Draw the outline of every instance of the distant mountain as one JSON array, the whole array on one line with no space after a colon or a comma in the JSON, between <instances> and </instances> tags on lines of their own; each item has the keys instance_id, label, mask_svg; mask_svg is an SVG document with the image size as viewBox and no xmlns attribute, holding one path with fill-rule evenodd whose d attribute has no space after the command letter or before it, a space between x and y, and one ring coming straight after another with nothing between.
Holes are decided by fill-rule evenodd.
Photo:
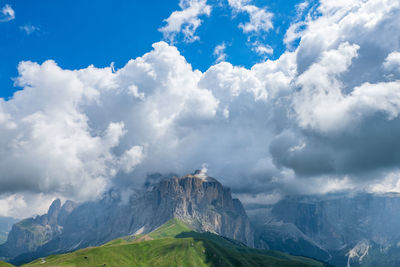
<instances>
[{"instance_id":1,"label":"distant mountain","mask_svg":"<svg viewBox=\"0 0 400 267\"><path fill-rule=\"evenodd\" d=\"M49 209L47 214L23 220L13 225L11 231L8 236L6 243L0 246L0 256L7 259L13 258L19 255L32 252L53 239L62 233L63 226L66 222L66 219L71 212L77 205L71 201L67 201L61 208L61 202L58 198L52 204Z\"/></svg>"},{"instance_id":2,"label":"distant mountain","mask_svg":"<svg viewBox=\"0 0 400 267\"><path fill-rule=\"evenodd\" d=\"M0 217L0 244L2 244L6 242L8 234L11 229L12 225L18 221L17 219L10 217Z\"/></svg>"},{"instance_id":3,"label":"distant mountain","mask_svg":"<svg viewBox=\"0 0 400 267\"><path fill-rule=\"evenodd\" d=\"M266 208L257 210L249 211L250 216L257 233L256 246L284 251L289 253L303 255L327 261L336 266L378 266L393 267L400 266L400 216L400 196L395 194L382 195L366 194L352 196L339 195L326 197L304 197L288 198Z\"/></svg>"},{"instance_id":4,"label":"distant mountain","mask_svg":"<svg viewBox=\"0 0 400 267\"><path fill-rule=\"evenodd\" d=\"M177 219L172 219L160 227L148 234L131 235L111 241L99 247L79 250L73 253L48 257L39 259L24 266L29 267L39 266L43 267L50 266L61 266L65 264L77 266L116 266L120 267L129 266L250 266L254 267L261 266L277 266L281 267L290 266L308 266L321 267L326 265L315 260L303 257L298 257L275 251L252 249L239 242L210 233L199 233L194 231L184 223Z\"/></svg>"},{"instance_id":5,"label":"distant mountain","mask_svg":"<svg viewBox=\"0 0 400 267\"><path fill-rule=\"evenodd\" d=\"M17 264L24 263L36 258L58 253L63 253L90 246L97 246L119 237L128 235L149 233L173 218L177 218L197 231L202 232L206 231L237 240L251 247L254 247L254 233L244 209L240 201L232 198L230 189L222 186L215 178L205 177L199 171L182 177L173 177L153 176L141 191L131 195L127 201L118 191L110 191L100 201L83 203L79 205L68 200L63 206L59 200L54 201L47 214L24 220L14 225L8 237L7 242L0 247L0 255Z\"/></svg>"}]
</instances>

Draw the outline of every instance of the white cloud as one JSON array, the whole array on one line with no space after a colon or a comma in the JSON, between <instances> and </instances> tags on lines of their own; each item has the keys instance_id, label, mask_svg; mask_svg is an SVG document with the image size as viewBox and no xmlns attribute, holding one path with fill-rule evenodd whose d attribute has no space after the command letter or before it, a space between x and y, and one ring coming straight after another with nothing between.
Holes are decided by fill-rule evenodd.
<instances>
[{"instance_id":1,"label":"white cloud","mask_svg":"<svg viewBox=\"0 0 400 267\"><path fill-rule=\"evenodd\" d=\"M381 181L377 181L373 183L368 186L368 191L372 192L373 193L384 193L391 192L400 193L400 173L398 172L391 172L381 179Z\"/></svg>"},{"instance_id":2,"label":"white cloud","mask_svg":"<svg viewBox=\"0 0 400 267\"><path fill-rule=\"evenodd\" d=\"M291 44L302 36L303 27L307 26L305 25L307 24L303 21L299 21L290 25L290 26L286 32L285 34L284 41L285 45L289 48L291 48Z\"/></svg>"},{"instance_id":3,"label":"white cloud","mask_svg":"<svg viewBox=\"0 0 400 267\"><path fill-rule=\"evenodd\" d=\"M207 0L180 0L179 6L182 10L178 11L174 11L166 20L165 18L166 25L158 30L163 33L164 37L169 40L173 43L176 36L180 33L182 33L184 37L184 41L189 42L193 42L200 39L195 34L197 28L201 25L202 21L199 17L204 15L209 16L211 12L211 6L207 4Z\"/></svg>"},{"instance_id":4,"label":"white cloud","mask_svg":"<svg viewBox=\"0 0 400 267\"><path fill-rule=\"evenodd\" d=\"M127 173L133 171L134 167L135 167L142 162L144 157L143 146L134 146L130 149L125 151L121 158L119 159L119 163L121 166L123 171Z\"/></svg>"},{"instance_id":5,"label":"white cloud","mask_svg":"<svg viewBox=\"0 0 400 267\"><path fill-rule=\"evenodd\" d=\"M294 108L298 115L299 123L301 127L309 127L315 129L320 129L323 131L330 131L342 127L346 127L352 120L346 116L348 106L345 105L345 97L341 91L341 84L337 77L348 69L353 59L357 56L358 45L351 45L348 43L342 43L338 49L325 51L319 60L311 66L297 78L297 84L303 89L294 96Z\"/></svg>"},{"instance_id":6,"label":"white cloud","mask_svg":"<svg viewBox=\"0 0 400 267\"><path fill-rule=\"evenodd\" d=\"M324 0L320 2L319 10L323 15L315 19L308 17L305 22L307 26L305 30L300 33L301 41L298 49L298 69L304 71L297 79L297 84L303 89L294 96L294 105L301 126L323 131L343 130L351 124L362 121L366 117L377 112L385 112L390 120L397 116L398 110L397 82L386 83L381 77L385 76L377 68L377 61L387 69L396 67L396 52L392 53L386 58L378 58L372 54L372 49L391 50L399 46L398 38L391 35L394 30L392 26L386 30L387 25L396 25L400 11L400 6L398 2L376 0L364 1L351 1L341 2ZM370 58L370 62L366 61L358 61L358 58ZM346 75L352 77L351 84L345 79ZM388 43L397 45L387 48ZM383 44L377 40L386 40Z\"/></svg>"},{"instance_id":7,"label":"white cloud","mask_svg":"<svg viewBox=\"0 0 400 267\"><path fill-rule=\"evenodd\" d=\"M272 17L273 19L273 13L269 12L264 8L260 8L254 5L250 4L251 1L245 0L228 0L229 4L235 12L243 12L249 14L249 21L245 23L240 23L239 26L243 31L245 33L254 33L259 34L257 33L267 32L273 28Z\"/></svg>"},{"instance_id":8,"label":"white cloud","mask_svg":"<svg viewBox=\"0 0 400 267\"><path fill-rule=\"evenodd\" d=\"M249 94L256 100L262 100L266 101L268 97L268 93L262 81L257 78L254 72L240 67L235 67L225 61L209 68L200 82L200 85L213 90L213 93L217 96L219 100L229 100L238 97L243 94Z\"/></svg>"},{"instance_id":9,"label":"white cloud","mask_svg":"<svg viewBox=\"0 0 400 267\"><path fill-rule=\"evenodd\" d=\"M25 26L20 26L20 30L24 32L28 35L29 35L40 30L38 27L31 25L23 25Z\"/></svg>"},{"instance_id":10,"label":"white cloud","mask_svg":"<svg viewBox=\"0 0 400 267\"><path fill-rule=\"evenodd\" d=\"M56 197L49 195L41 194L32 194L24 192L25 193L20 193L8 195L4 195L0 196L0 216L5 217L11 217L21 219L23 219L30 215L40 215L46 213L49 207Z\"/></svg>"},{"instance_id":11,"label":"white cloud","mask_svg":"<svg viewBox=\"0 0 400 267\"><path fill-rule=\"evenodd\" d=\"M292 44L293 42L301 37L302 33L306 28L307 24L307 21L311 21L313 18L313 13L315 10L315 6L312 6L307 0L296 5L296 16L286 32L283 41L287 48L292 49ZM306 16L306 21L302 20L303 16ZM305 13L308 11L308 14Z\"/></svg>"},{"instance_id":12,"label":"white cloud","mask_svg":"<svg viewBox=\"0 0 400 267\"><path fill-rule=\"evenodd\" d=\"M207 164L202 164L202 168L201 168L200 172L199 172L193 176L197 177L195 178L204 179L202 180L207 179L208 175L207 176L208 167L207 169Z\"/></svg>"},{"instance_id":13,"label":"white cloud","mask_svg":"<svg viewBox=\"0 0 400 267\"><path fill-rule=\"evenodd\" d=\"M214 50L213 54L216 58L216 63L218 63L226 60L227 56L226 52L225 54L226 44L224 42L223 43L216 46Z\"/></svg>"},{"instance_id":14,"label":"white cloud","mask_svg":"<svg viewBox=\"0 0 400 267\"><path fill-rule=\"evenodd\" d=\"M325 0L320 2L317 17L310 14L300 24L304 25L298 33L300 39L299 46L295 49L297 74L292 84L291 104L288 111L291 126L276 136L270 147L275 162L278 166L293 169L298 177L346 175L354 185L359 185L363 179L368 181L383 176L386 171L398 168L398 143L395 137L399 130L399 74L396 70L396 52L400 48L399 38L396 33L400 28L400 3L386 0L352 1L335 1ZM303 140L308 145L299 151L290 151L290 148L298 144L298 139Z\"/></svg>"},{"instance_id":15,"label":"white cloud","mask_svg":"<svg viewBox=\"0 0 400 267\"><path fill-rule=\"evenodd\" d=\"M395 51L393 52L392 52L388 55L383 64L383 65L386 70L393 71L400 73L400 52Z\"/></svg>"},{"instance_id":16,"label":"white cloud","mask_svg":"<svg viewBox=\"0 0 400 267\"><path fill-rule=\"evenodd\" d=\"M19 66L19 76L16 83L25 89L15 93L11 101L0 100L1 110L5 118L0 126L1 140L1 153L0 168L4 175L0 181L2 192L11 192L26 191L50 194L56 193L77 199L86 199L95 197L107 187L108 180L112 175L115 161L119 158L110 151L119 144L119 140L124 134L124 123L108 122L105 128L93 130L88 126L88 118L80 109L81 102L90 103L97 97L98 89L92 88L80 79L77 71L68 71L60 69L53 61L48 61L40 65L29 62L22 62ZM11 122L14 127L8 127Z\"/></svg>"},{"instance_id":17,"label":"white cloud","mask_svg":"<svg viewBox=\"0 0 400 267\"><path fill-rule=\"evenodd\" d=\"M249 21L244 23L242 21L239 25L243 32L248 35L248 42L251 47L252 51L256 52L258 55L262 56L264 60L268 57L266 56L273 54L273 50L271 46L264 44L265 40L265 33L269 31L274 28L272 23L273 13L268 12L266 8L260 8L254 5L252 5L250 0L228 0L228 2L233 11L235 15L239 13L246 13L249 17Z\"/></svg>"},{"instance_id":18,"label":"white cloud","mask_svg":"<svg viewBox=\"0 0 400 267\"><path fill-rule=\"evenodd\" d=\"M261 44L260 42L254 42L252 50L254 51L258 54L262 56L271 55L275 52L274 51L272 47L268 45Z\"/></svg>"},{"instance_id":19,"label":"white cloud","mask_svg":"<svg viewBox=\"0 0 400 267\"><path fill-rule=\"evenodd\" d=\"M15 12L9 4L6 4L0 11L0 22L7 22L12 20L15 19Z\"/></svg>"}]
</instances>

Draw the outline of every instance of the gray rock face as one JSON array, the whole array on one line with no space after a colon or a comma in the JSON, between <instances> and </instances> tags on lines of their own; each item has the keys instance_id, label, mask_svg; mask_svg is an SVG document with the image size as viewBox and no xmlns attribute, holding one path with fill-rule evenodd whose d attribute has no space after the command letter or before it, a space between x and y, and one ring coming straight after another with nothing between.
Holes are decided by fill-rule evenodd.
<instances>
[{"instance_id":1,"label":"gray rock face","mask_svg":"<svg viewBox=\"0 0 400 267\"><path fill-rule=\"evenodd\" d=\"M2 244L5 242L6 242L8 234L11 229L12 225L19 221L18 220L14 218L10 217L0 217L0 244Z\"/></svg>"},{"instance_id":2,"label":"gray rock face","mask_svg":"<svg viewBox=\"0 0 400 267\"><path fill-rule=\"evenodd\" d=\"M181 178L176 177L171 179L161 181L142 197L137 199L137 206L142 208L136 211L147 215L139 218L139 225L145 226L146 231L150 231L162 224L166 221L174 217L184 221L199 231L207 231L215 233L238 240L250 246L254 246L253 232L245 211L240 201L232 198L230 189L224 187L215 179L208 177L206 179L198 178L193 175L188 175ZM158 214L159 218L149 220L144 218L151 218L153 214ZM146 203L141 207L140 203Z\"/></svg>"},{"instance_id":3,"label":"gray rock face","mask_svg":"<svg viewBox=\"0 0 400 267\"><path fill-rule=\"evenodd\" d=\"M366 262L373 251L375 260L379 258L388 258L385 251L394 251L399 246L400 234L400 195L383 195L361 194L356 196L304 197L285 199L270 207L264 214L263 224L257 226L257 231L262 233L257 242L267 244L271 248L290 252L291 246L303 247L303 255L309 256L328 261L336 266L363 266L362 261ZM389 255L394 261L374 262L378 264L369 266L399 266L400 260L400 252L396 255ZM325 252L323 254L317 248Z\"/></svg>"},{"instance_id":4,"label":"gray rock face","mask_svg":"<svg viewBox=\"0 0 400 267\"><path fill-rule=\"evenodd\" d=\"M58 199L51 204L47 214L23 220L13 225L8 237L7 241L4 245L0 246L0 250L1 256L8 258L12 258L24 253L34 251L44 244L51 240L53 238L61 234L65 220L63 218L72 211L71 207L76 207L75 203L68 201L61 207L61 201Z\"/></svg>"},{"instance_id":5,"label":"gray rock face","mask_svg":"<svg viewBox=\"0 0 400 267\"><path fill-rule=\"evenodd\" d=\"M15 225L9 235L7 243L0 247L1 256L6 256L14 259L13 263L19 263L45 255L65 252L89 246L95 246L125 235L150 232L173 218L181 219L198 231L208 231L238 240L250 246L254 246L254 233L244 209L240 201L232 198L230 189L222 186L218 181L210 177L201 177L197 173L181 177L159 178L157 182L149 183L141 191L131 195L128 201L124 200L119 192L113 191L108 192L101 200L94 202L88 202L77 206L71 202L67 202L61 207L59 200L55 201L49 209L48 214L31 219L25 220Z\"/></svg>"},{"instance_id":6,"label":"gray rock face","mask_svg":"<svg viewBox=\"0 0 400 267\"><path fill-rule=\"evenodd\" d=\"M294 224L289 222L285 222L271 214L271 208L266 209L251 210L250 216L253 226L256 230L256 234L255 247L283 251L290 254L296 255L307 256L326 261L331 257L328 251L305 234Z\"/></svg>"}]
</instances>

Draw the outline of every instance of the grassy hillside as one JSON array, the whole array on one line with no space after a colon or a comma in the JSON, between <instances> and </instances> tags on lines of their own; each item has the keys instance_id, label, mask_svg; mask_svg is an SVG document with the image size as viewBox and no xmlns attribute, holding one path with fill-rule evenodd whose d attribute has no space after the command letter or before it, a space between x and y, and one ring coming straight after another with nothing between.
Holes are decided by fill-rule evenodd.
<instances>
[{"instance_id":1,"label":"grassy hillside","mask_svg":"<svg viewBox=\"0 0 400 267\"><path fill-rule=\"evenodd\" d=\"M184 232L190 232L193 230L192 229L182 222L176 219L172 219L157 229L147 235L151 237L151 238L156 239L168 237L175 237L180 234Z\"/></svg>"},{"instance_id":2,"label":"grassy hillside","mask_svg":"<svg viewBox=\"0 0 400 267\"><path fill-rule=\"evenodd\" d=\"M293 256L279 252L274 251L251 249L238 242L209 233L199 233L191 231L191 229L181 222L177 220L171 220L151 233L146 235L140 235L136 237L126 237L114 240L100 247L88 248L71 253L60 255L55 255L40 259L23 266L59 266L61 267L84 266L170 266L263 266L324 266L323 264L308 258Z\"/></svg>"},{"instance_id":3,"label":"grassy hillside","mask_svg":"<svg viewBox=\"0 0 400 267\"><path fill-rule=\"evenodd\" d=\"M0 267L12 267L15 266L8 263L1 261L0 262Z\"/></svg>"}]
</instances>

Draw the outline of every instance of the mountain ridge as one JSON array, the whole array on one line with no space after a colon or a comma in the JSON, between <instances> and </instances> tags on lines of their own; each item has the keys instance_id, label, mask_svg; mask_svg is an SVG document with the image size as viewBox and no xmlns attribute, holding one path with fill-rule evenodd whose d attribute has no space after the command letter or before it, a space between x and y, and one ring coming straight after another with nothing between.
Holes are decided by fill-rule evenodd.
<instances>
[{"instance_id":1,"label":"mountain ridge","mask_svg":"<svg viewBox=\"0 0 400 267\"><path fill-rule=\"evenodd\" d=\"M248 212L257 236L256 246L271 249L277 249L292 254L300 253L305 256L316 258L330 263L336 266L376 266L395 267L400 266L400 235L398 231L400 224L400 194L375 194L361 193L352 195L314 196L302 196L285 198L274 204L264 208Z\"/></svg>"}]
</instances>

